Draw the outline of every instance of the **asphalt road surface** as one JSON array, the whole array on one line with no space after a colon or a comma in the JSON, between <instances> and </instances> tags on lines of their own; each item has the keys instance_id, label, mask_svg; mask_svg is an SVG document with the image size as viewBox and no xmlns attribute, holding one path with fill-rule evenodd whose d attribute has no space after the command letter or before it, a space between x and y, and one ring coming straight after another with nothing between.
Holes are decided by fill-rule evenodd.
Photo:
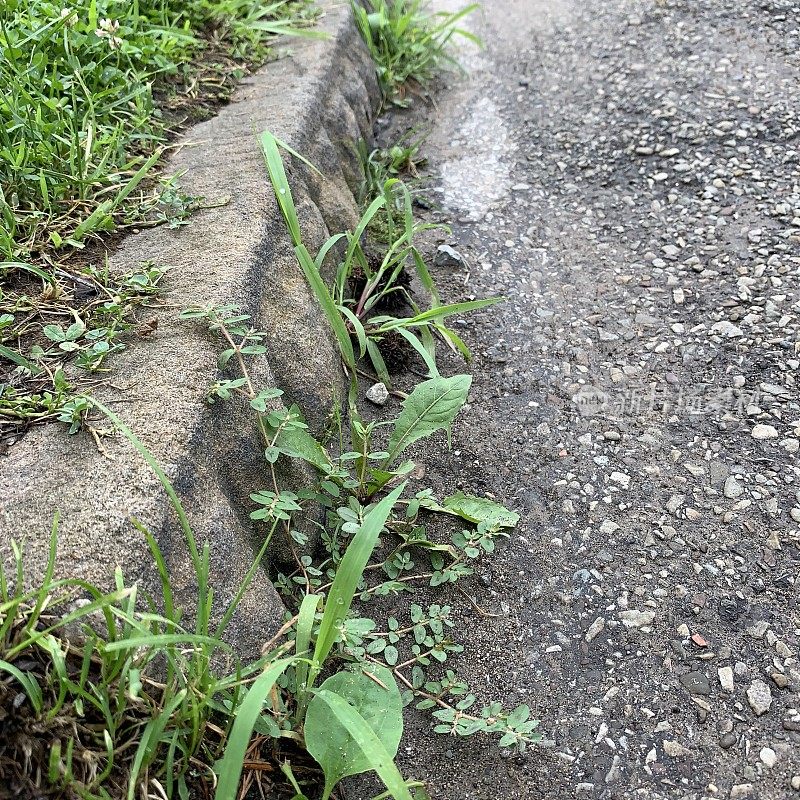
<instances>
[{"instance_id":1,"label":"asphalt road surface","mask_svg":"<svg viewBox=\"0 0 800 800\"><path fill-rule=\"evenodd\" d=\"M778 0L626 1L591 3L491 0L469 25L484 38L485 49L461 53L470 78L453 77L433 107L419 104L409 120L426 131L432 194L454 225L448 242L464 260L435 270L446 300L502 294L507 302L464 319L463 334L475 353L471 402L454 431L457 459L432 451L425 460L428 480L441 492L458 486L495 494L522 513L522 524L467 588L477 606L499 616L484 616L467 603L458 605L466 651L458 670L482 699L530 703L548 743L521 756L501 751L485 740L435 736L429 719L412 717L399 759L407 772L428 780L433 798L578 798L800 798L800 393L800 4Z\"/></svg>"}]
</instances>

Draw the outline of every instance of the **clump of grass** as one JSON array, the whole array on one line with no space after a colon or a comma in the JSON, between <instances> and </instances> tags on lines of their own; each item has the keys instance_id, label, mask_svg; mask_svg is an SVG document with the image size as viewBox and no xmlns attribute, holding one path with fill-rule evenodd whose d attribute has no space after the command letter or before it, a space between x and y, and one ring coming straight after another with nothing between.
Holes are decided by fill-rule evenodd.
<instances>
[{"instance_id":1,"label":"clump of grass","mask_svg":"<svg viewBox=\"0 0 800 800\"><path fill-rule=\"evenodd\" d=\"M460 27L458 22L477 8L477 4L470 5L457 12L430 12L427 0L365 0L364 6L353 1L352 7L359 30L375 63L379 82L386 102L407 105L409 93L426 87L444 63L457 64L447 51L450 40L456 35L476 42L480 41L470 32Z\"/></svg>"},{"instance_id":2,"label":"clump of grass","mask_svg":"<svg viewBox=\"0 0 800 800\"><path fill-rule=\"evenodd\" d=\"M374 198L382 194L385 183L392 178L402 179L406 185L411 185L419 180L419 168L425 166L426 160L420 153L425 137L416 134L416 130L410 129L388 146L369 149L363 140L359 142L358 151L363 177L357 197L360 207L364 210Z\"/></svg>"},{"instance_id":3,"label":"clump of grass","mask_svg":"<svg viewBox=\"0 0 800 800\"><path fill-rule=\"evenodd\" d=\"M396 352L403 340L421 357L430 376L439 376L435 361L437 337L454 351L469 359L470 353L463 341L446 323L449 317L486 307L500 301L499 297L443 305L427 265L415 242L416 237L425 230L442 227L436 224L415 222L411 194L403 182L395 178L388 179L362 215L354 231L337 234L329 238L314 259L303 244L300 225L280 151L280 144L270 132L263 132L261 142L269 174L301 267L334 332L345 365L353 376L357 371L356 362L363 357L369 359L380 381L390 387L391 381L381 350L381 342L389 341L391 351L405 363L405 358ZM335 248L339 243L348 245L337 266L333 285L329 288L322 279L320 269L326 259L337 255ZM412 270L429 296L429 307L423 311L408 290L408 274ZM371 244L381 245L379 254L366 241L370 227L379 211L385 215L381 223L381 233ZM392 308L409 310L406 315L383 313Z\"/></svg>"},{"instance_id":4,"label":"clump of grass","mask_svg":"<svg viewBox=\"0 0 800 800\"><path fill-rule=\"evenodd\" d=\"M187 798L191 789L214 786L213 764L223 751L234 720L219 709L237 709L246 694L245 688L267 665L291 663L282 657L288 647L271 650L257 663L242 666L221 637L235 602L216 627L211 623L207 549L199 552L191 541L199 590L190 628L181 623L181 609L175 608L165 563L154 538L144 530L163 584L157 611L153 598L143 598L137 585L128 585L118 567L114 592L104 592L91 583L76 579L54 579L58 527L54 524L48 566L38 587L26 591L23 552L13 541L12 575L5 574L0 560L0 756L0 783L16 797L104 798L166 797ZM217 661L227 666L220 674L212 665Z\"/></svg>"},{"instance_id":5,"label":"clump of grass","mask_svg":"<svg viewBox=\"0 0 800 800\"><path fill-rule=\"evenodd\" d=\"M420 153L425 138L412 129L407 131L386 147L377 147L369 150L363 140L358 143L358 155L363 176L356 198L362 213L366 211L372 201L389 187L389 194L386 199L391 209L379 208L367 227L367 236L383 245L389 244L390 221L388 216L392 208L395 214L403 214L403 194L400 188L401 182L408 190L414 203L426 203L422 195L423 178L418 170L426 164L426 158Z\"/></svg>"},{"instance_id":6,"label":"clump of grass","mask_svg":"<svg viewBox=\"0 0 800 800\"><path fill-rule=\"evenodd\" d=\"M261 58L269 34L292 29L300 9L297 3L277 2L264 7L252 0L167 1L81 0L66 6L46 0L6 3L0 15L0 83L5 87L0 106L0 219L0 256L10 260L34 256L47 249L80 246L89 234L106 230L136 214L137 198L133 193L142 178L141 167L153 168L150 158L165 137L167 120L154 99L154 92L163 98L186 83L196 71L192 62L214 45L240 57Z\"/></svg>"}]
</instances>

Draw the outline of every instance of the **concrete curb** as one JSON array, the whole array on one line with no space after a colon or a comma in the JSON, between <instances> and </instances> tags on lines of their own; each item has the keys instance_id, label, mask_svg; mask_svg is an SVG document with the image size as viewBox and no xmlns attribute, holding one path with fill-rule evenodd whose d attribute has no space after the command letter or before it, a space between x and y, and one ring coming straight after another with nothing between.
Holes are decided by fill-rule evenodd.
<instances>
[{"instance_id":1,"label":"concrete curb","mask_svg":"<svg viewBox=\"0 0 800 800\"><path fill-rule=\"evenodd\" d=\"M378 98L374 69L353 22L348 4L327 5L321 25L331 38L290 40L291 55L264 67L242 85L218 116L189 130L168 164L167 173L185 172L179 183L185 192L204 197L209 205L228 195L228 204L197 213L186 228L156 228L128 237L112 260L112 268L130 269L145 261L171 267L164 281L166 306L154 309L159 327L112 361L111 385L97 390L97 397L111 406L149 448L175 484L199 542L210 541L214 592L221 603L232 597L265 531L249 519L249 492L269 486L252 414L244 403L228 402L209 407L203 397L217 375L218 346L201 326L179 321L180 310L193 305L239 305L252 316L254 326L268 332L268 357L254 360L254 382L261 388L280 386L288 403L299 403L313 427L320 427L344 389L337 347L297 264L266 174L256 135L266 128L317 165L324 179L297 163L287 166L308 249L315 253L329 233L354 226L358 209L352 193L361 172L354 147L359 138L369 139ZM108 456L102 454L87 431L71 437L58 425L33 430L0 461L0 555L9 555L9 538L25 539L31 580L42 572L53 513L61 513L58 571L110 586L115 565L121 565L127 580L152 585L151 559L143 539L129 521L133 515L159 537L178 593L190 603L196 585L183 538L157 479L129 443L119 435L103 439ZM263 573L243 604L234 636L242 654L253 654L279 623L283 606ZM301 485L304 476L298 471L287 480ZM100 429L110 427L102 420L93 422Z\"/></svg>"}]
</instances>

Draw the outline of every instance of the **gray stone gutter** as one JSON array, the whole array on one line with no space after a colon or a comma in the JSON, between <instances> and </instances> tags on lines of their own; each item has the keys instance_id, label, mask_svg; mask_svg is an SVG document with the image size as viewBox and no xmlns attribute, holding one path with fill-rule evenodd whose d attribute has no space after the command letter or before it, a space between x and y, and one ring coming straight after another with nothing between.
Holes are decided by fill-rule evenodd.
<instances>
[{"instance_id":1,"label":"gray stone gutter","mask_svg":"<svg viewBox=\"0 0 800 800\"><path fill-rule=\"evenodd\" d=\"M180 321L179 313L188 306L238 304L252 317L254 327L268 332L268 354L253 361L256 386L283 388L287 403L298 402L314 428L321 428L337 395L343 396L344 384L337 350L327 324L297 264L266 171L256 135L267 128L317 166L324 179L296 161L287 166L307 247L314 254L330 233L353 227L358 215L353 193L361 174L354 146L360 138L369 139L379 98L373 65L353 24L349 4L326 4L322 27L329 39L289 39L290 55L264 67L239 87L230 103L217 116L187 131L167 164L167 173L184 172L179 185L188 193L204 197L208 205L230 195L228 204L200 211L182 228L158 227L127 237L110 262L113 269L131 269L148 260L170 268L162 283L164 304L152 309L158 328L147 337L132 337L128 350L113 359L108 383L94 392L140 437L175 484L199 542L210 541L214 591L219 600L232 597L265 530L249 519L251 491L269 486L254 418L244 402L228 401L210 407L203 399L216 378L219 347L202 324ZM53 514L60 512L58 572L110 587L117 564L129 580L153 586L152 561L144 540L129 519L134 516L159 538L177 591L190 605L195 583L183 537L159 482L138 453L120 434L102 438L104 454L87 431L69 437L62 425L35 428L0 460L0 556L9 556L9 539L25 540L31 580L44 566ZM260 574L244 602L234 636L242 654L252 654L279 624L283 606L265 574ZM303 484L303 473L286 476L289 485ZM110 431L109 422L93 417L94 427Z\"/></svg>"}]
</instances>

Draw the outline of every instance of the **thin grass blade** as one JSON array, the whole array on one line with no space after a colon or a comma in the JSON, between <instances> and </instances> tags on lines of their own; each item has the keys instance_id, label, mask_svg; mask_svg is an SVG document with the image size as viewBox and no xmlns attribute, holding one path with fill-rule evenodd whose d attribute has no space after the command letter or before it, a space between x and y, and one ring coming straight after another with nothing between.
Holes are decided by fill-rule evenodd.
<instances>
[{"instance_id":1,"label":"thin grass blade","mask_svg":"<svg viewBox=\"0 0 800 800\"><path fill-rule=\"evenodd\" d=\"M336 638L339 624L349 611L356 589L386 521L393 507L405 488L404 482L377 504L365 517L363 523L353 538L340 563L326 601L313 659L314 674L308 683L313 684L313 679L330 652Z\"/></svg>"},{"instance_id":2,"label":"thin grass blade","mask_svg":"<svg viewBox=\"0 0 800 800\"><path fill-rule=\"evenodd\" d=\"M246 752L257 720L262 711L264 701L278 678L296 659L291 657L277 661L264 671L254 683L247 693L236 711L236 718L218 769L219 779L214 797L217 800L236 800L238 796L238 788Z\"/></svg>"},{"instance_id":3,"label":"thin grass blade","mask_svg":"<svg viewBox=\"0 0 800 800\"><path fill-rule=\"evenodd\" d=\"M306 248L301 243L295 249L296 256L306 278L323 310L332 328L340 349L342 357L347 367L354 371L355 367L355 356L351 339L338 308Z\"/></svg>"}]
</instances>

